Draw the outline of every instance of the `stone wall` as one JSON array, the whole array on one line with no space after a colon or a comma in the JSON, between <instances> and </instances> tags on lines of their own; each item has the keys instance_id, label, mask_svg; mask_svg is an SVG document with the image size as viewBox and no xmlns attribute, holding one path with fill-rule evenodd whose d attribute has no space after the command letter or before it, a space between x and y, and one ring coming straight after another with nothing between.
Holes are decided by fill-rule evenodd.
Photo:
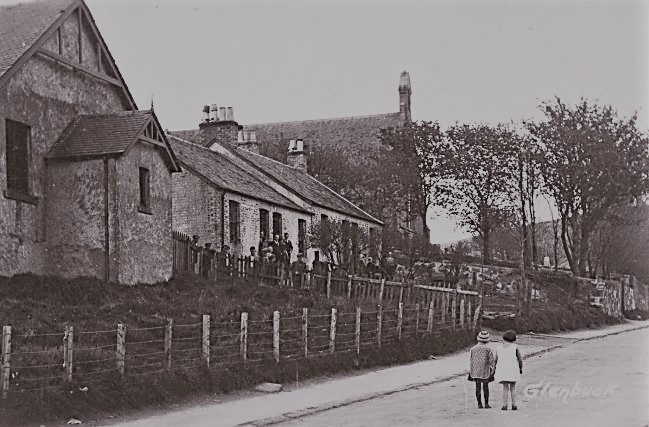
<instances>
[{"instance_id":1,"label":"stone wall","mask_svg":"<svg viewBox=\"0 0 649 427\"><path fill-rule=\"evenodd\" d=\"M47 213L47 245L46 252L50 255L45 257L45 273L68 277L86 276L103 279L105 268L104 234L106 226L104 218L105 198L104 179L104 161L100 159L76 162L52 162L48 163L47 195L45 199Z\"/></svg>"},{"instance_id":2,"label":"stone wall","mask_svg":"<svg viewBox=\"0 0 649 427\"><path fill-rule=\"evenodd\" d=\"M76 115L86 113L104 113L124 110L129 108L120 88L83 73L79 73L59 65L46 57L33 56L0 90L0 275L5 276L29 272L46 273L44 256L46 245L45 229L46 211L44 202L46 177L44 156ZM31 126L30 183L31 203L6 197L6 118Z\"/></svg>"},{"instance_id":3,"label":"stone wall","mask_svg":"<svg viewBox=\"0 0 649 427\"><path fill-rule=\"evenodd\" d=\"M211 242L214 249L220 249L223 243L222 238L223 234L222 221L223 191L216 188L208 182L184 167L182 172L172 174L172 192L173 196L172 211L172 218L173 230L182 232L190 236L199 235L199 243L202 247L206 242Z\"/></svg>"},{"instance_id":4,"label":"stone wall","mask_svg":"<svg viewBox=\"0 0 649 427\"><path fill-rule=\"evenodd\" d=\"M115 275L120 283L134 284L139 283L154 283L169 280L172 275L172 216L171 174L159 150L148 144L137 143L116 160L116 198L118 205L113 211L112 218L119 221L119 225L113 227L118 236L114 236L119 242L117 247L119 260L117 272L111 272L111 276ZM139 167L147 168L150 173L150 213L140 211Z\"/></svg>"}]
</instances>

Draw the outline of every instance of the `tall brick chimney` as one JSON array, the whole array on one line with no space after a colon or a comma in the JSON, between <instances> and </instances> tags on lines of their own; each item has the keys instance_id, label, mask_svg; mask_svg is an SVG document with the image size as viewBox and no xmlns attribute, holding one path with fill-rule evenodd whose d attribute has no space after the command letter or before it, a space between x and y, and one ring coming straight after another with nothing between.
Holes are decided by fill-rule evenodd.
<instances>
[{"instance_id":1,"label":"tall brick chimney","mask_svg":"<svg viewBox=\"0 0 649 427\"><path fill-rule=\"evenodd\" d=\"M302 139L291 139L289 143L287 158L287 164L292 167L299 169L307 173L307 159L306 154L304 150L304 144Z\"/></svg>"},{"instance_id":2,"label":"tall brick chimney","mask_svg":"<svg viewBox=\"0 0 649 427\"><path fill-rule=\"evenodd\" d=\"M236 144L238 135L239 127L238 123L233 118L233 112L232 107L221 107L219 115L219 110L215 104L211 106L205 106L203 111L206 115L204 121L200 123L199 128L198 142L202 145L208 147L215 143L226 144Z\"/></svg>"},{"instance_id":3,"label":"tall brick chimney","mask_svg":"<svg viewBox=\"0 0 649 427\"><path fill-rule=\"evenodd\" d=\"M256 134L256 130L252 129L243 129L238 131L238 135L237 146L241 148L254 153L259 154L259 145L257 141Z\"/></svg>"}]
</instances>

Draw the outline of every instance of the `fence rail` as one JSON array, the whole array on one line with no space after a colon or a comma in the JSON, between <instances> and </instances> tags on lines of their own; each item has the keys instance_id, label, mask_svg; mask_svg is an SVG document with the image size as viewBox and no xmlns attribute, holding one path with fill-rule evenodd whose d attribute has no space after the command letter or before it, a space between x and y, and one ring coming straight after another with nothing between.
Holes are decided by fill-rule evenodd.
<instances>
[{"instance_id":1,"label":"fence rail","mask_svg":"<svg viewBox=\"0 0 649 427\"><path fill-rule=\"evenodd\" d=\"M65 383L90 384L114 380L115 375L122 378L171 372L178 370L203 368L216 369L243 367L258 363L279 363L291 360L304 360L344 353L360 354L369 348L376 348L408 338L419 338L450 330L475 330L480 314L477 295L470 293L445 292L437 295L426 304L418 303L408 305L402 302L395 306L389 307L378 304L374 310L341 311L334 307L324 312L303 308L301 312L281 314L275 310L271 319L256 319L243 312L237 320L214 322L208 313L195 322L181 324L169 319L157 326L140 328L119 323L113 331L81 331L70 325L60 332L36 333L24 333L9 326L3 326L2 345L2 364L0 372L0 388L4 399L9 393L42 390L58 387Z\"/></svg>"}]
</instances>

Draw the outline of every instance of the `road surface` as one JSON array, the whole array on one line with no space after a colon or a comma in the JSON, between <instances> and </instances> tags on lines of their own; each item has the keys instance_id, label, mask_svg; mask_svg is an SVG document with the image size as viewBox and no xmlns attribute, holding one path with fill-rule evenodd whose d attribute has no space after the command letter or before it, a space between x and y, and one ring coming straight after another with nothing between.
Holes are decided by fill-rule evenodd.
<instances>
[{"instance_id":1,"label":"road surface","mask_svg":"<svg viewBox=\"0 0 649 427\"><path fill-rule=\"evenodd\" d=\"M317 427L334 426L506 426L518 427L527 426L649 426L649 328L606 337L573 343L549 353L525 360L523 381L517 386L519 411L501 411L502 394L500 385L491 384L491 409L478 409L475 401L474 384L464 378L460 378L368 400L303 417L276 425Z\"/></svg>"}]
</instances>

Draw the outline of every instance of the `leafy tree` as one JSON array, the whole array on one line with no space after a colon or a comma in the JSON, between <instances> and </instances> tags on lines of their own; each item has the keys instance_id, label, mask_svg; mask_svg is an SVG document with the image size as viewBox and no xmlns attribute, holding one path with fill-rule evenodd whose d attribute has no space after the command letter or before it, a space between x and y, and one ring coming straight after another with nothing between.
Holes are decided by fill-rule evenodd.
<instances>
[{"instance_id":1,"label":"leafy tree","mask_svg":"<svg viewBox=\"0 0 649 427\"><path fill-rule=\"evenodd\" d=\"M433 185L433 203L444 208L464 226L476 234L482 243L482 251L485 261L489 261L491 256L490 239L492 231L501 223L512 215L511 188L516 164L512 154L517 152L516 140L512 137L512 133L503 126L492 127L485 125L457 125L449 128L446 133L446 137L441 141L436 149L437 163L431 172Z\"/></svg>"},{"instance_id":2,"label":"leafy tree","mask_svg":"<svg viewBox=\"0 0 649 427\"><path fill-rule=\"evenodd\" d=\"M628 203L646 193L649 187L648 139L636 127L636 116L626 119L619 119L611 106L602 107L591 105L585 100L573 107L567 106L557 97L554 102L543 103L546 120L539 123L529 122L525 125L542 151L539 166L544 191L554 199L560 215L562 244L573 273L586 275L591 234L615 207Z\"/></svg>"}]
</instances>

